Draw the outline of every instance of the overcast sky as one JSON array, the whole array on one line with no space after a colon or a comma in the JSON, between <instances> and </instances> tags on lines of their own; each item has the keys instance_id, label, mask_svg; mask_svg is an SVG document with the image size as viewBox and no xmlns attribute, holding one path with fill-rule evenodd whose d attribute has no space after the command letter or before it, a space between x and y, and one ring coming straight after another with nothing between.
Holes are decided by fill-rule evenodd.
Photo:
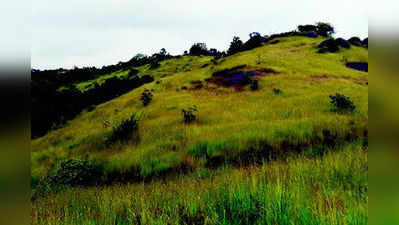
<instances>
[{"instance_id":1,"label":"overcast sky","mask_svg":"<svg viewBox=\"0 0 399 225\"><path fill-rule=\"evenodd\" d=\"M165 48L172 54L181 54L196 42L205 42L207 46L221 50L226 50L233 36L238 36L244 40L248 40L248 34L255 31L264 34L269 34L289 31L295 29L297 25L313 23L320 21L330 22L335 26L337 34L334 36L348 38L355 35L364 38L368 36L368 20L366 4L364 0L337 0L333 1L305 0L298 1L290 0L280 0L276 1L260 0L149 0L142 1L134 0L71 0L65 1L43 0L36 0L32 6L33 17L32 22L32 36L31 59L32 68L44 69L57 68L70 68L74 66L102 66L128 60L138 53L151 54Z\"/></svg>"}]
</instances>

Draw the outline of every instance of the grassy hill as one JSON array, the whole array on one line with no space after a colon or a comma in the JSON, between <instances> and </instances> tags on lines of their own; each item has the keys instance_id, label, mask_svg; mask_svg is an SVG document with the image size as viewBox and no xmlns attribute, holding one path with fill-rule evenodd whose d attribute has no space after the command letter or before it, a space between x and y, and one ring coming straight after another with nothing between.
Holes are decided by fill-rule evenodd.
<instances>
[{"instance_id":1,"label":"grassy hill","mask_svg":"<svg viewBox=\"0 0 399 225\"><path fill-rule=\"evenodd\" d=\"M214 61L212 57L200 57L186 56L162 61L161 66L155 69L149 69L149 65L135 68L140 76L148 74L154 77L155 81L98 106L90 112L85 111L61 128L32 141L33 220L33 224L257 224L367 224L367 200L368 73L346 68L346 62L368 62L368 52L365 48L353 46L349 49L342 49L337 53L317 54L317 47L324 38L288 37L277 39L280 41ZM70 158L90 163L101 169L95 186L73 187L64 184L56 187L47 184L46 179L56 174ZM108 144L107 139L120 122L129 118L134 112L139 114L137 138ZM352 112L333 112L329 96L337 93L348 96L357 108ZM117 76L127 76L128 71L120 71L74 85L82 91L88 90L95 83L101 84L104 80ZM182 110L192 106L197 106L196 120L191 123L184 123ZM257 80L257 88L246 85L232 85L229 74L243 79ZM139 100L145 88L152 91L153 99L147 107Z\"/></svg>"}]
</instances>

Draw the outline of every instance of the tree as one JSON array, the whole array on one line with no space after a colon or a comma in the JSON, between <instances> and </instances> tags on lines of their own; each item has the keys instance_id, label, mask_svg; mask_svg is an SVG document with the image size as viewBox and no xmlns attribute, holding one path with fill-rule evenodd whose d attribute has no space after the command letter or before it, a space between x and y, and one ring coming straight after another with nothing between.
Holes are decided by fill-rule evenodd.
<instances>
[{"instance_id":1,"label":"tree","mask_svg":"<svg viewBox=\"0 0 399 225\"><path fill-rule=\"evenodd\" d=\"M159 54L162 55L167 55L168 54L165 48L163 48L161 49Z\"/></svg>"},{"instance_id":2,"label":"tree","mask_svg":"<svg viewBox=\"0 0 399 225\"><path fill-rule=\"evenodd\" d=\"M233 39L227 52L228 55L232 55L237 53L243 50L243 43L240 39L240 38L236 36L234 37L233 38Z\"/></svg>"},{"instance_id":3,"label":"tree","mask_svg":"<svg viewBox=\"0 0 399 225\"><path fill-rule=\"evenodd\" d=\"M305 33L313 31L316 32L317 30L317 26L313 25L299 25L298 27L298 31L301 32Z\"/></svg>"},{"instance_id":4,"label":"tree","mask_svg":"<svg viewBox=\"0 0 399 225\"><path fill-rule=\"evenodd\" d=\"M253 32L249 34L250 38L250 39L257 38L261 37L261 34L258 32Z\"/></svg>"},{"instance_id":5,"label":"tree","mask_svg":"<svg viewBox=\"0 0 399 225\"><path fill-rule=\"evenodd\" d=\"M194 44L193 44L189 51L190 53L190 55L197 56L204 55L208 55L208 51L207 47L205 43L196 43Z\"/></svg>"},{"instance_id":6,"label":"tree","mask_svg":"<svg viewBox=\"0 0 399 225\"><path fill-rule=\"evenodd\" d=\"M211 48L208 53L208 55L212 56L216 59L219 59L225 56L223 55L226 53L222 52L221 52L214 48Z\"/></svg>"},{"instance_id":7,"label":"tree","mask_svg":"<svg viewBox=\"0 0 399 225\"><path fill-rule=\"evenodd\" d=\"M250 50L256 48L256 47L260 47L262 44L262 43L266 42L266 38L262 37L260 33L256 32L249 33L250 39L245 43L243 48L246 50Z\"/></svg>"},{"instance_id":8,"label":"tree","mask_svg":"<svg viewBox=\"0 0 399 225\"><path fill-rule=\"evenodd\" d=\"M333 34L334 32L335 34L334 28L331 24L322 22L319 22L316 24L317 28L317 33L322 36L327 37Z\"/></svg>"}]
</instances>

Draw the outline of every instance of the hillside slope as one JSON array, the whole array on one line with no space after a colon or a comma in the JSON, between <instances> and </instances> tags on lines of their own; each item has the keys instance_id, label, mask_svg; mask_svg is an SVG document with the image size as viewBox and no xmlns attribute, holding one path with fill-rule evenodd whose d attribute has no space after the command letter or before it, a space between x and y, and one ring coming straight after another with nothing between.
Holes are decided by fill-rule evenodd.
<instances>
[{"instance_id":1,"label":"hillside slope","mask_svg":"<svg viewBox=\"0 0 399 225\"><path fill-rule=\"evenodd\" d=\"M228 154L222 151L232 148L236 151L244 151L254 142L264 141L272 146L277 147L284 141L293 144L309 144L317 137L322 137L322 130L328 130L343 138L355 129L362 130L367 129L368 115L368 74L345 67L342 58L346 57L348 61L368 62L368 51L358 46L335 54L316 54L315 46L322 40L300 37L282 38L280 43L266 46L219 60L218 65L213 65L208 58L191 58L187 61L198 61L209 66L175 74L161 78L162 74L177 68L180 60L184 62L185 58L165 61L155 73L156 81L97 107L93 111L84 113L64 127L32 142L33 174L40 173L56 158L82 157L85 153L90 153L90 157L105 159L128 167L134 164L144 164L157 158L161 160L183 160L188 151L201 145L206 145L213 154ZM259 77L259 90L251 91L245 86L243 90L227 87L223 87L204 81L216 71L232 68L240 65L247 65L243 70L252 71L268 68L278 72ZM134 112L142 113L140 124L140 142L135 144L104 146L104 138L112 129L103 127L104 121L108 120L114 125ZM357 107L353 114L339 114L330 112L329 95L341 93L351 98ZM185 125L182 121L181 109L197 105L199 120L195 124ZM140 95L144 89L154 89L154 100L145 108L140 101ZM199 89L192 88L192 84L199 81L205 84ZM283 92L277 95L273 92L274 87ZM260 55L260 65L257 59Z\"/></svg>"},{"instance_id":2,"label":"hillside slope","mask_svg":"<svg viewBox=\"0 0 399 225\"><path fill-rule=\"evenodd\" d=\"M275 183L262 186L265 179L278 179L269 171L277 171L282 174L289 173L290 184L311 191L307 184L308 180L325 170L338 172L350 163L358 173L359 190L364 188L364 178L363 167L367 165L367 158L361 148L367 147L368 131L368 73L346 68L346 62L368 62L368 50L354 45L349 49L342 49L337 53L317 54L317 46L324 38L289 37L277 39L278 43L270 44L214 61L209 57L184 57L163 61L158 69L150 70L146 66L138 68L140 75L151 74L156 80L99 106L89 112L84 112L61 128L32 141L32 180L36 184L58 169L61 163L69 159L81 159L102 163L106 185L112 185L104 190L98 189L78 190L55 196L64 205L72 204L67 195L85 192L89 203L97 192L122 200L124 196L114 196L115 192L135 193L135 201L141 201L139 195L156 197L150 194L151 189L163 187L159 180L174 176L187 176L176 185L188 186L190 193L200 192L190 183L205 175L204 190L219 191L231 181L238 185L231 188L231 195L246 188L253 194L258 191L255 187L276 191L282 189L272 189L281 184ZM138 138L127 142L119 142L109 145L106 141L114 126L123 120L129 118L132 113L140 114ZM326 215L326 224L352 224L346 217L340 218L342 210L331 205L335 210L334 219L321 208L311 212L296 220L297 224L324 224L322 220L312 220L312 213ZM356 109L350 113L332 112L329 96L337 93L347 96L354 102ZM360 223L364 222L366 199L356 197L357 205L342 206L352 214L351 218ZM307 157L293 162L295 169L303 168L310 174L294 175L290 165L278 161L299 155ZM197 106L197 120L192 123L184 123L182 110L192 106ZM343 149L347 157L334 153L323 159L313 168L311 157L318 157L329 150ZM180 224L204 224L207 216L215 218L205 212L201 200L191 200L199 204L193 207L207 215L198 222L186 222ZM144 107L139 98L145 89L152 90L153 100ZM120 186L114 183L134 183L142 181L156 182L147 187ZM257 89L239 82L247 76L259 83ZM337 184L337 190L345 192L346 187L335 174L331 185ZM76 85L83 90L93 82L102 82L101 78ZM172 192L180 191L172 182L164 187ZM270 160L278 162L260 168L252 167ZM40 198L36 202L36 213L41 204L51 204ZM175 224L164 218L159 218L159 224ZM244 179L248 170L257 181ZM94 208L104 204L104 199L97 199ZM301 208L286 210L287 214L300 212ZM157 224L156 220L145 223L141 219L145 217L140 213L140 221L146 224ZM191 194L182 196L182 201L190 201ZM112 211L114 217L130 218ZM54 206L53 213L59 213L63 210ZM179 209L170 209L180 217ZM273 193L269 197L273 200L279 193ZM212 182L206 179L215 172ZM323 167L323 160L331 167ZM158 197L171 204L166 197ZM360 204L363 208L362 212L357 211ZM124 221L119 224L138 223ZM230 74L239 80L231 80ZM289 180L280 177L282 183ZM333 204L342 204L335 199ZM242 218L251 218L246 213ZM222 212L214 211L219 217ZM326 203L320 200L320 207ZM341 173L350 174L346 169ZM202 198L211 197L209 193ZM344 161L337 162L338 157ZM75 217L74 222L80 221Z\"/></svg>"}]
</instances>

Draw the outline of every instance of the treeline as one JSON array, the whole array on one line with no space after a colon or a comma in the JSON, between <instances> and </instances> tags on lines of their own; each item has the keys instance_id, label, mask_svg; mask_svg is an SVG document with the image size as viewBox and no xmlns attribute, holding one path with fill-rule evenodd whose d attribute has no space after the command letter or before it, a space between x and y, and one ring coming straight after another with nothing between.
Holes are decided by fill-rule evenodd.
<instances>
[{"instance_id":1,"label":"treeline","mask_svg":"<svg viewBox=\"0 0 399 225\"><path fill-rule=\"evenodd\" d=\"M108 101L142 85L154 81L153 77L146 75L141 77L137 76L138 70L130 70L129 76L121 78L115 77L106 80L101 86L96 83L94 87L84 92L82 92L72 84L68 86L61 91L57 90L58 86L46 81L40 81L32 82L31 92L32 96L31 129L31 136L34 138L44 135L48 130L56 128L77 115L84 109L91 110L98 104Z\"/></svg>"},{"instance_id":2,"label":"treeline","mask_svg":"<svg viewBox=\"0 0 399 225\"><path fill-rule=\"evenodd\" d=\"M101 68L91 67L87 67L79 68L75 66L73 69L63 69L63 68L52 70L43 70L32 69L31 73L31 77L33 82L40 81L50 82L54 84L54 85L63 86L73 83L81 82L89 80L94 79L100 76L122 70L126 70L132 67L137 67L149 64L151 65L155 65L164 60L169 59L175 57L167 53L166 49L161 49L160 53L156 53L151 56L147 56L143 54L138 54L128 61L126 62L120 62L115 65L104 66Z\"/></svg>"},{"instance_id":3,"label":"treeline","mask_svg":"<svg viewBox=\"0 0 399 225\"><path fill-rule=\"evenodd\" d=\"M161 51L150 56L139 54L126 62L120 62L115 65L104 66L101 68L92 67L74 68L69 70L65 69L45 70L41 71L32 68L31 75L31 96L32 100L31 121L31 137L34 138L42 136L50 130L60 126L77 115L83 110L92 108L96 105L102 103L119 96L146 83L154 81L152 77L148 75L141 77L137 76L138 71L130 68L137 67L149 64L151 69L159 66L161 61L176 57L169 54L165 49L161 49ZM106 80L101 86L95 83L94 87L82 93L75 85L77 83L98 78L99 76L119 71L125 71L130 70L128 76L123 78L114 77Z\"/></svg>"}]
</instances>

